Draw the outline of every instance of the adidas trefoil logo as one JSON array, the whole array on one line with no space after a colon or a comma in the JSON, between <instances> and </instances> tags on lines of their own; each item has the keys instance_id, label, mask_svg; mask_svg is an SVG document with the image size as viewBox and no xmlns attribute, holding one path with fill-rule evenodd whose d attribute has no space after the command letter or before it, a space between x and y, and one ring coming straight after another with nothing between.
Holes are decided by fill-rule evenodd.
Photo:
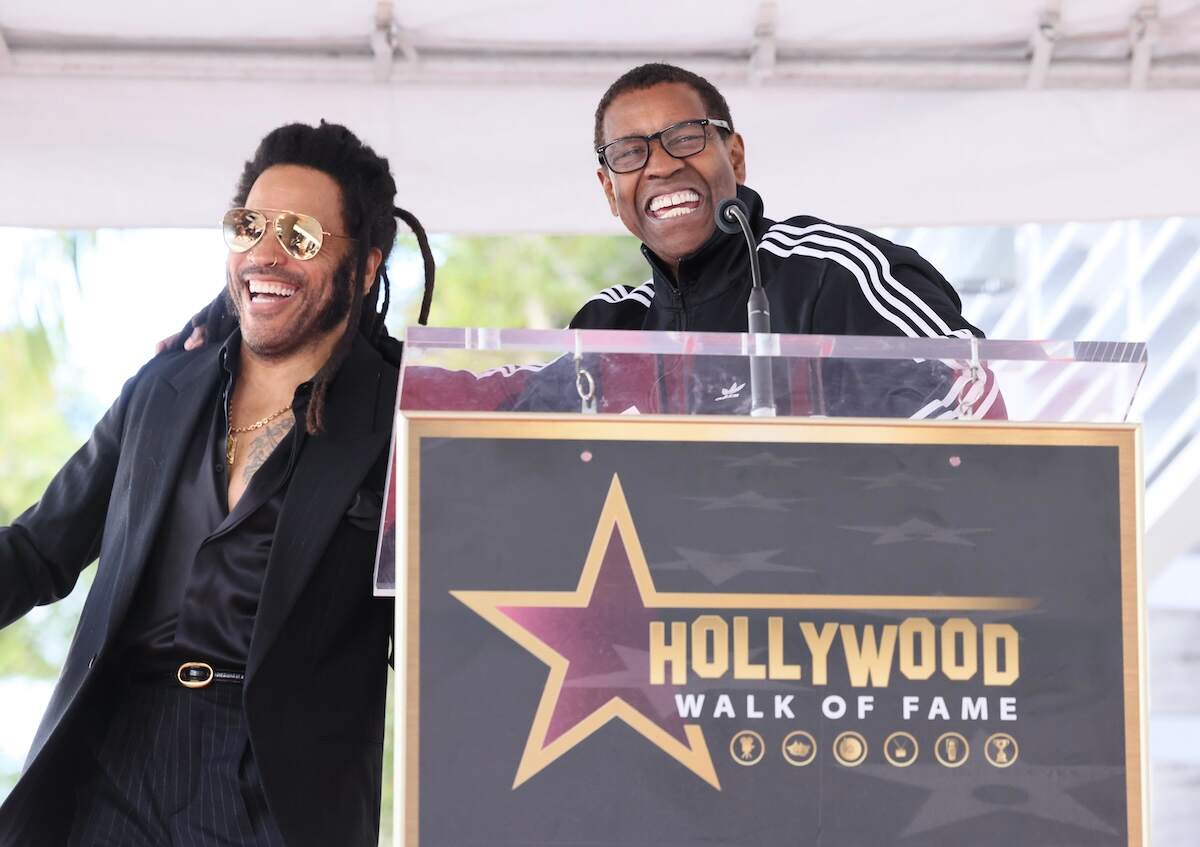
<instances>
[{"instance_id":1,"label":"adidas trefoil logo","mask_svg":"<svg viewBox=\"0 0 1200 847\"><path fill-rule=\"evenodd\" d=\"M729 387L720 389L720 395L714 399L718 402L726 400L737 399L740 395L741 391L745 388L745 383L739 383L735 378Z\"/></svg>"}]
</instances>

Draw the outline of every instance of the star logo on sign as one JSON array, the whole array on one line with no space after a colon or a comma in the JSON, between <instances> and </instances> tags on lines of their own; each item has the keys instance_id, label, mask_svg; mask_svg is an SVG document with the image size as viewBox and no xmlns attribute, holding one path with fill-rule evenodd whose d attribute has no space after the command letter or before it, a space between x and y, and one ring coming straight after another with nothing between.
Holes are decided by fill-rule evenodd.
<instances>
[{"instance_id":1,"label":"star logo on sign","mask_svg":"<svg viewBox=\"0 0 1200 847\"><path fill-rule=\"evenodd\" d=\"M700 725L684 723L675 711L665 717L643 687L629 687L625 676L630 655L622 647L648 653L651 608L663 605L651 577L622 488L614 475L577 588L573 591L454 591L450 593L544 662L550 670L513 785L515 789L612 720L621 721L717 789L721 787ZM619 685L591 685L583 682L606 673L618 673ZM656 686L673 691L673 685Z\"/></svg>"},{"instance_id":2,"label":"star logo on sign","mask_svg":"<svg viewBox=\"0 0 1200 847\"><path fill-rule=\"evenodd\" d=\"M656 589L619 480L614 474L576 589L567 591L450 591L451 595L544 663L549 671L513 784L514 790L610 722L620 721L718 790L720 785L703 731L697 723L685 724L677 710L663 716L659 695L648 692L645 685L629 685L630 664L640 664L637 654L650 652L650 623L660 620L657 610L832 610L1017 611L1038 605L1035 598L928 595L878 595L663 592ZM673 693L681 688L666 683L660 687Z\"/></svg>"},{"instance_id":3,"label":"star logo on sign","mask_svg":"<svg viewBox=\"0 0 1200 847\"><path fill-rule=\"evenodd\" d=\"M675 712L674 687L650 684L650 652L614 643L613 648L622 666L619 670L604 671L591 675L579 675L563 684L566 688L622 689L638 692L652 706L658 718L665 718Z\"/></svg>"},{"instance_id":4,"label":"star logo on sign","mask_svg":"<svg viewBox=\"0 0 1200 847\"><path fill-rule=\"evenodd\" d=\"M933 831L990 814L1016 814L1112 835L1119 835L1116 828L1073 797L1070 791L1088 784L1119 776L1121 768L1101 766L1079 766L1057 767L1024 764L1019 761L1007 769L999 770L991 766L953 769L934 764L918 764L905 768L902 775L886 765L867 765L859 771L878 779L926 789L928 795L901 835L905 837ZM970 743L981 748L984 740L978 734Z\"/></svg>"},{"instance_id":5,"label":"star logo on sign","mask_svg":"<svg viewBox=\"0 0 1200 847\"><path fill-rule=\"evenodd\" d=\"M874 545L914 542L925 542L974 546L974 542L968 540L962 536L992 531L985 528L952 529L941 527L920 519L909 519L899 524L888 526L843 526L839 528L875 535Z\"/></svg>"},{"instance_id":6,"label":"star logo on sign","mask_svg":"<svg viewBox=\"0 0 1200 847\"><path fill-rule=\"evenodd\" d=\"M568 683L567 687L626 689L636 689L644 693L660 718L677 712L674 687L649 684L650 652L618 645L614 647L624 666L622 670L578 678ZM763 681L714 679L710 680L696 679L689 681L687 688L689 693L706 693L714 691L725 693L736 691L777 693L783 689L797 691L811 690L809 686L797 682L783 681L772 681L769 687ZM757 663L766 652L766 647L758 647L747 652L749 660Z\"/></svg>"},{"instance_id":7,"label":"star logo on sign","mask_svg":"<svg viewBox=\"0 0 1200 847\"><path fill-rule=\"evenodd\" d=\"M933 491L943 491L947 480L938 478L924 478L903 472L895 472L887 475L871 476L859 476L847 477L848 480L866 483L863 490L889 489L904 486Z\"/></svg>"},{"instance_id":8,"label":"star logo on sign","mask_svg":"<svg viewBox=\"0 0 1200 847\"><path fill-rule=\"evenodd\" d=\"M704 504L700 507L701 511L723 510L730 509L744 509L779 512L790 512L789 504L804 502L813 498L780 498L766 497L754 491L746 491L729 497L686 497L685 499Z\"/></svg>"},{"instance_id":9,"label":"star logo on sign","mask_svg":"<svg viewBox=\"0 0 1200 847\"><path fill-rule=\"evenodd\" d=\"M781 565L768 561L784 551L780 550L759 551L737 554L717 554L680 547L673 547L681 559L650 565L655 570L688 570L698 572L713 586L720 585L735 577L752 572L766 572L795 574L812 573L812 569Z\"/></svg>"},{"instance_id":10,"label":"star logo on sign","mask_svg":"<svg viewBox=\"0 0 1200 847\"><path fill-rule=\"evenodd\" d=\"M797 457L781 457L769 452L763 451L747 457L726 457L723 461L724 466L728 468L736 468L740 467L751 468L755 467L799 469L804 465L817 461L813 458Z\"/></svg>"}]
</instances>

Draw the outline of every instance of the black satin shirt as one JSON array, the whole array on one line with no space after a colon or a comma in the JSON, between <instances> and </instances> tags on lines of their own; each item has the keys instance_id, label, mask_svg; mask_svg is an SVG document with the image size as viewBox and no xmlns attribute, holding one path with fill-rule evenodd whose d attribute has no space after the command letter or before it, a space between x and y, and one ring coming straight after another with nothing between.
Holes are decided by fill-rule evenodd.
<instances>
[{"instance_id":1,"label":"black satin shirt","mask_svg":"<svg viewBox=\"0 0 1200 847\"><path fill-rule=\"evenodd\" d=\"M199 417L192 432L179 435L191 439L177 481L120 638L127 653L138 663L167 665L186 660L205 661L220 669L241 669L246 664L268 558L288 484L305 440L304 419L312 384L298 386L292 406L297 423L254 475L232 513L228 509L228 469L225 456L230 389L236 383L241 335L235 332L220 353L224 376L212 398L211 415ZM237 448L248 449L253 434L242 434Z\"/></svg>"}]
</instances>

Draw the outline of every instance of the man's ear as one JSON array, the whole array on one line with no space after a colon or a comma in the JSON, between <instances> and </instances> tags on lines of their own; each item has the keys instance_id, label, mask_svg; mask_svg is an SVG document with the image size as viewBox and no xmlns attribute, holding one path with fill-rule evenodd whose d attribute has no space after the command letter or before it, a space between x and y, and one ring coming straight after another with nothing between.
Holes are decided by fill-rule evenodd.
<instances>
[{"instance_id":1,"label":"man's ear","mask_svg":"<svg viewBox=\"0 0 1200 847\"><path fill-rule=\"evenodd\" d=\"M735 132L730 137L727 143L728 152L735 176L736 182L740 185L745 183L746 175L744 140L740 134Z\"/></svg>"},{"instance_id":2,"label":"man's ear","mask_svg":"<svg viewBox=\"0 0 1200 847\"><path fill-rule=\"evenodd\" d=\"M605 195L610 207L611 214L615 217L619 215L615 192L615 188L607 168L602 165L597 171L597 176L602 186Z\"/></svg>"},{"instance_id":3,"label":"man's ear","mask_svg":"<svg viewBox=\"0 0 1200 847\"><path fill-rule=\"evenodd\" d=\"M376 278L377 272L382 261L382 251L378 248L372 248L368 254L362 283L364 296L368 293Z\"/></svg>"}]
</instances>

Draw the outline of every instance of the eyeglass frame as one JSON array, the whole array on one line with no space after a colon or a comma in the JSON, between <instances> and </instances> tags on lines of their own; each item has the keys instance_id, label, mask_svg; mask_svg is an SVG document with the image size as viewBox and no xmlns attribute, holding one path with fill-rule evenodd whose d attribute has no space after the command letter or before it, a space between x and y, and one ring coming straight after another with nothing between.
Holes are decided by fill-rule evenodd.
<instances>
[{"instance_id":1,"label":"eyeglass frame","mask_svg":"<svg viewBox=\"0 0 1200 847\"><path fill-rule=\"evenodd\" d=\"M697 125L703 128L709 126L733 134L733 129L730 123L722 119L705 118L680 121L649 135L632 135L620 137L595 148L596 153L600 164L616 174L633 173L644 168L649 161L651 143L657 139L664 152L680 160L702 153L707 147L707 132L704 133L705 143L698 151L681 156L676 156L663 145L661 139L662 135L676 128L688 125ZM635 139L646 141L646 159L639 167L624 171L616 171L608 161L605 152L608 148L617 143Z\"/></svg>"},{"instance_id":2,"label":"eyeglass frame","mask_svg":"<svg viewBox=\"0 0 1200 847\"><path fill-rule=\"evenodd\" d=\"M292 215L298 218L303 217L313 220L319 227L323 226L315 216L291 210L268 208L242 207L231 207L223 214L221 223L223 235L225 228L225 219L230 213L239 211L256 212L263 215L266 222L262 235L242 251L237 251L226 239L226 246L233 252L241 254L246 253L258 246L266 235L268 230L273 231L280 246L288 256L299 261L310 261L319 255L324 246L324 236L356 241L355 237L329 232L322 228L318 231L323 237L315 252L307 258L296 256L289 251L280 231L278 221L284 215ZM271 215L266 213L276 213Z\"/></svg>"}]
</instances>

